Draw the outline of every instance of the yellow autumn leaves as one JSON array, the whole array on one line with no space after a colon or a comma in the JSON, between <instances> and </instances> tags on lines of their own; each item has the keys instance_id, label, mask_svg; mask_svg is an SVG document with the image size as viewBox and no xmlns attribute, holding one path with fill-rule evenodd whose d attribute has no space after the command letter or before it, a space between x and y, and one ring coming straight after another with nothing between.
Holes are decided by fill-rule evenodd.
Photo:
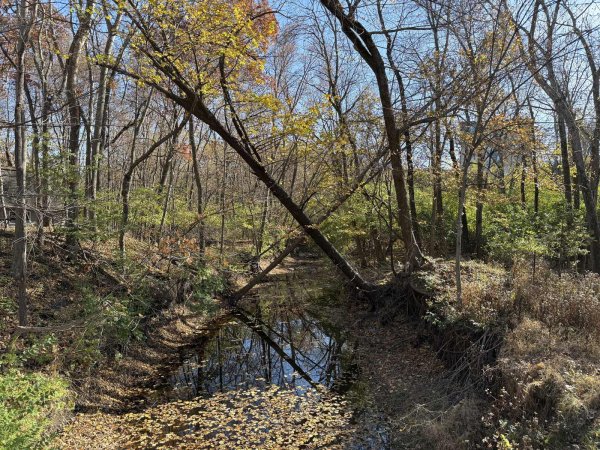
<instances>
[{"instance_id":1,"label":"yellow autumn leaves","mask_svg":"<svg viewBox=\"0 0 600 450\"><path fill-rule=\"evenodd\" d=\"M277 31L277 25L273 15L268 12L267 5L247 1L203 0L181 2L172 0L149 0L142 8L132 8L130 14L137 30L131 42L132 48L137 51L138 59L134 61L136 73L151 84L166 84L168 80L178 79L204 96L218 92L220 88L219 60L224 57L228 84L232 86L239 83L255 82L261 76L264 65L261 54Z\"/></svg>"},{"instance_id":2,"label":"yellow autumn leaves","mask_svg":"<svg viewBox=\"0 0 600 450\"><path fill-rule=\"evenodd\" d=\"M139 449L247 449L344 448L355 431L350 424L350 410L345 403L337 398L310 388L300 396L291 391L272 386L263 390L254 388L242 391L218 394L208 398L189 401L178 401L151 407L141 412L121 415L95 414L79 415L58 440L58 447L67 449L114 449L118 448Z\"/></svg>"}]
</instances>

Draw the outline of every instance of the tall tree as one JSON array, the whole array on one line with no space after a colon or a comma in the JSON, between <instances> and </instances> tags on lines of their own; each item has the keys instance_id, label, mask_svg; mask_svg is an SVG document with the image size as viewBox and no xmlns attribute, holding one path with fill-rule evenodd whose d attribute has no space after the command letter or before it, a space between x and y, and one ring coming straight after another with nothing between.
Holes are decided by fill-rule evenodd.
<instances>
[{"instance_id":1,"label":"tall tree","mask_svg":"<svg viewBox=\"0 0 600 450\"><path fill-rule=\"evenodd\" d=\"M352 43L362 59L368 64L376 79L389 149L398 213L397 217L401 232L402 240L406 249L406 256L407 268L409 272L423 264L424 258L416 238L407 193L404 170L402 164L400 136L401 132L410 128L411 122L402 121L402 130L399 129L391 94L390 86L384 60L375 41L363 24L357 20L355 14L359 2L354 2L347 13L338 0L321 0L321 4L339 21L343 32Z\"/></svg>"},{"instance_id":2,"label":"tall tree","mask_svg":"<svg viewBox=\"0 0 600 450\"><path fill-rule=\"evenodd\" d=\"M586 209L587 226L591 235L590 254L592 271L600 272L600 224L597 213L597 195L600 171L600 75L592 48L585 34L581 32L575 15L566 2L556 2L552 5L543 0L535 0L529 24L519 22L520 18L514 14L513 23L524 38L522 51L532 75L540 87L552 101L559 119L565 123L570 138L572 157L577 170L578 182ZM574 55L572 51L574 46L584 49L586 69L590 75L589 88L593 105L594 122L593 131L590 137L590 163L588 168L585 160L584 133L581 127L577 108L570 94L573 87L569 85L569 77L559 77L558 62ZM574 41L564 37L563 30L567 30L577 36ZM570 24L562 19L570 19Z\"/></svg>"},{"instance_id":3,"label":"tall tree","mask_svg":"<svg viewBox=\"0 0 600 450\"><path fill-rule=\"evenodd\" d=\"M25 75L26 71L25 60L25 53L30 41L32 28L35 22L38 3L35 1L21 0L16 3L17 28L18 32L13 64L15 69L15 93L14 124L15 144L14 148L16 179L15 220L15 238L13 246L13 271L18 290L18 313L19 323L22 327L27 324L27 294L26 290L27 282L27 234L26 225L28 213L26 199L27 194L26 177L27 157L26 140L25 91Z\"/></svg>"},{"instance_id":4,"label":"tall tree","mask_svg":"<svg viewBox=\"0 0 600 450\"><path fill-rule=\"evenodd\" d=\"M73 38L69 47L64 68L65 72L65 90L68 112L68 158L70 169L68 176L69 198L67 204L66 226L68 230L67 243L72 252L78 251L77 220L79 213L79 169L81 120L80 89L78 85L79 77L79 63L82 51L89 35L95 5L94 0L86 0L86 2L74 3L73 8L76 18L74 24Z\"/></svg>"}]
</instances>

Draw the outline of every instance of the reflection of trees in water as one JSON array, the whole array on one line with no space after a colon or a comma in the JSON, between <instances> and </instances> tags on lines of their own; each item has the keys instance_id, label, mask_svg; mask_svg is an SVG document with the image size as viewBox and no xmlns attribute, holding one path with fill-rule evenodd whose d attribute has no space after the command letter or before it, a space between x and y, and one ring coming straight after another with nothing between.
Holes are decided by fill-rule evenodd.
<instances>
[{"instance_id":1,"label":"reflection of trees in water","mask_svg":"<svg viewBox=\"0 0 600 450\"><path fill-rule=\"evenodd\" d=\"M286 311L270 320L261 320L261 312L259 308L252 317L246 311L236 311L233 315L236 320L223 326L185 362L171 381L179 388L186 387L190 390L190 395L195 396L202 392L210 393L250 386L262 387L267 384L273 384L292 389L304 388L320 384L331 388L342 373L342 355L346 346L343 339L335 339L325 331L319 321L309 316L305 312L293 313Z\"/></svg>"}]
</instances>

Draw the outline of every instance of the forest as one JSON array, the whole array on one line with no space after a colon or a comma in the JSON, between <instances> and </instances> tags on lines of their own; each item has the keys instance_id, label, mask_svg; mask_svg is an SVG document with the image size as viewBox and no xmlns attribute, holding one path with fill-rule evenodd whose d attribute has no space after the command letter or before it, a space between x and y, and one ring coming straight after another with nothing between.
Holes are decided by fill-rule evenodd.
<instances>
[{"instance_id":1,"label":"forest","mask_svg":"<svg viewBox=\"0 0 600 450\"><path fill-rule=\"evenodd\" d=\"M0 419L0 450L43 449L600 449L600 2L587 0L0 0Z\"/></svg>"}]
</instances>

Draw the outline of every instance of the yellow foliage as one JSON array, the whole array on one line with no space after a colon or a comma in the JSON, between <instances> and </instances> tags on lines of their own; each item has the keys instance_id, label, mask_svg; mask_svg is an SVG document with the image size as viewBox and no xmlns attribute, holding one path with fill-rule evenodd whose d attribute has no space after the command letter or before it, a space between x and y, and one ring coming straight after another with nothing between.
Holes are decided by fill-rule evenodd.
<instances>
[{"instance_id":1,"label":"yellow foliage","mask_svg":"<svg viewBox=\"0 0 600 450\"><path fill-rule=\"evenodd\" d=\"M142 81L158 85L166 83L168 79L178 79L204 97L220 91L219 61L225 60L227 84L240 89L245 84L260 81L265 64L261 55L277 31L277 23L265 4L246 0L233 2L222 0L177 1L169 0L150 0L137 11L132 12L137 30L130 45L138 54L137 66L129 68L141 77Z\"/></svg>"}]
</instances>

